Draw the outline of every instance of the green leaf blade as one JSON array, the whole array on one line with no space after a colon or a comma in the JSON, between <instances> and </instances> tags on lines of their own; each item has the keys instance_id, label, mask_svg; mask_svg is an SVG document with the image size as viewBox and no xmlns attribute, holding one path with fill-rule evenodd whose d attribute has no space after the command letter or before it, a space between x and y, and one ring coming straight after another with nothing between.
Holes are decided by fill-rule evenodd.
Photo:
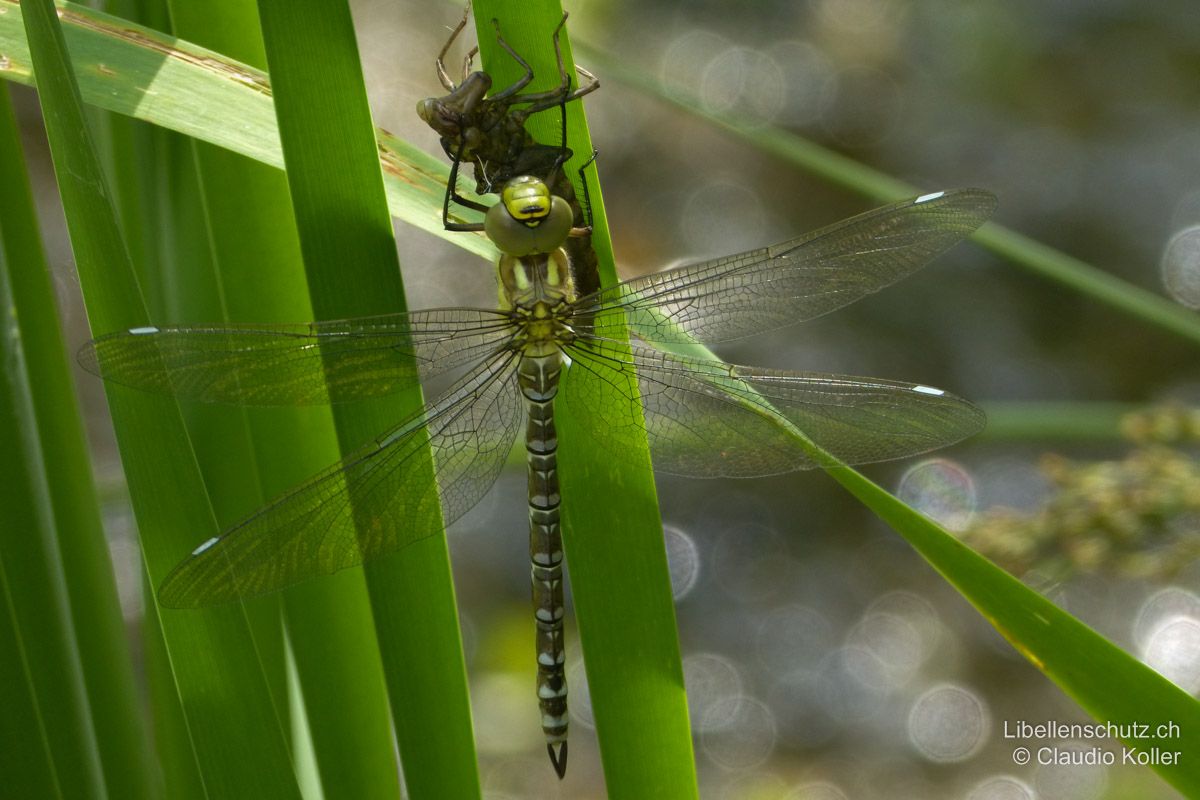
<instances>
[{"instance_id":1,"label":"green leaf blade","mask_svg":"<svg viewBox=\"0 0 1200 800\"><path fill-rule=\"evenodd\" d=\"M88 666L83 675L108 793L133 798L152 796L149 744L135 691L131 656L124 642L124 626L96 498L87 449L56 308L54 291L38 235L38 226L29 182L22 163L20 142L7 91L0 91L0 184L7 188L0 195L0 247L13 268L9 273L13 305L18 311L30 391L42 453L54 454L44 465L46 486L53 512L56 547L66 583L73 633L82 663Z\"/></svg>"},{"instance_id":2,"label":"green leaf blade","mask_svg":"<svg viewBox=\"0 0 1200 800\"><path fill-rule=\"evenodd\" d=\"M162 616L163 630L191 739L207 790L214 797L249 793L266 798L299 798L289 758L241 608L228 607L203 616L176 613ZM45 0L35 0L22 6L39 78L39 94L90 321L97 333L146 324L147 317L80 103L54 6ZM168 399L142 395L119 387L108 387L110 406L140 530L144 559L154 584L206 532L216 532L212 514L176 404Z\"/></svg>"},{"instance_id":3,"label":"green leaf blade","mask_svg":"<svg viewBox=\"0 0 1200 800\"><path fill-rule=\"evenodd\" d=\"M609 798L692 798L698 794L674 608L654 479L644 435L622 443L631 457L616 464L589 434L586 421L572 419L560 401L556 414L560 442L559 467L567 564L588 677L588 690L596 722ZM549 90L560 82L550 35L562 17L561 5L554 0L514 4L477 0L474 11L483 65L498 88L511 84L520 74L519 66L496 45L491 18L497 18L505 40L531 64L536 79L525 91ZM593 213L593 243L599 256L602 284L611 285L618 280L595 166L586 174ZM581 102L568 104L567 138L574 155L566 167L570 176L590 157L592 149ZM557 111L552 109L532 117L527 126L539 142L557 144L562 134ZM569 37L565 31L561 39L564 63L572 65ZM564 395L572 391L569 372L561 388Z\"/></svg>"},{"instance_id":4,"label":"green leaf blade","mask_svg":"<svg viewBox=\"0 0 1200 800\"><path fill-rule=\"evenodd\" d=\"M383 674L369 604L361 574L352 571L334 578L310 582L284 592L282 605L288 641L295 664L302 706L293 710L305 716L317 775L327 796L395 795L399 788ZM286 181L281 172L229 151L201 142L193 143L217 278L215 313L187 317L196 321L295 322L314 318ZM221 417L237 417L245 426L249 459L232 460L233 446L218 436L201 437L201 450L214 452L214 465L236 484L254 486L257 500L241 505L243 511L283 492L340 458L329 408L279 408L264 412L229 413L229 409L215 409ZM188 3L171 3L173 27L179 34L257 64L266 64L255 3L232 0L198 6ZM255 639L277 638L281 630L277 616ZM297 745L297 761L306 749Z\"/></svg>"},{"instance_id":5,"label":"green leaf blade","mask_svg":"<svg viewBox=\"0 0 1200 800\"><path fill-rule=\"evenodd\" d=\"M404 310L404 298L381 174L378 148L370 118L349 12L344 4L310 0L301 3L261 0L259 7L276 96L276 110L314 312L317 319L356 317ZM414 797L474 797L479 792L464 662L444 535L435 535L365 567L408 792ZM376 435L421 405L421 394L414 390L391 400L360 404L351 412L337 407L333 416L344 451ZM406 520L407 524L441 529L439 514L437 519ZM433 481L431 461L408 467L427 470Z\"/></svg>"},{"instance_id":6,"label":"green leaf blade","mask_svg":"<svg viewBox=\"0 0 1200 800\"><path fill-rule=\"evenodd\" d=\"M743 140L760 150L830 182L877 201L892 202L918 193L918 188L804 138L760 121L707 110L698 98L679 90L669 89L652 76L652 72L623 63L590 46L586 51L587 56L601 74L656 97ZM1071 256L994 223L982 227L973 237L977 243L1018 266L1162 330L1200 345L1200 320L1188 309Z\"/></svg>"},{"instance_id":7,"label":"green leaf blade","mask_svg":"<svg viewBox=\"0 0 1200 800\"><path fill-rule=\"evenodd\" d=\"M1200 703L1166 679L954 538L940 527L849 467L831 469L828 473L897 532L983 615L1016 649L1097 720L1127 726L1146 723L1151 729L1171 723L1179 727L1179 737L1167 740L1125 739L1126 746L1141 748L1154 746L1185 754L1174 764L1158 764L1151 767L1164 779L1187 796L1200 796L1200 766L1189 762L1186 754L1200 752Z\"/></svg>"}]
</instances>

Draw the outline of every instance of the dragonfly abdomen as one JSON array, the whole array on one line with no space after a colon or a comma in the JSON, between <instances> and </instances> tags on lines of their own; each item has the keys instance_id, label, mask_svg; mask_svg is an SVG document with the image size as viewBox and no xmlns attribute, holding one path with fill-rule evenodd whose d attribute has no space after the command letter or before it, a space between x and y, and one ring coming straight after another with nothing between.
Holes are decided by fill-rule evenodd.
<instances>
[{"instance_id":1,"label":"dragonfly abdomen","mask_svg":"<svg viewBox=\"0 0 1200 800\"><path fill-rule=\"evenodd\" d=\"M536 621L536 647L538 664L537 689L543 729L551 759L560 778L565 774L568 723L563 620L565 614L563 596L563 554L559 512L560 500L557 472L557 440L554 418L554 402L562 367L562 353L555 351L544 355L523 355L518 368L518 383L525 401L527 416L526 448L527 458L530 532L531 585Z\"/></svg>"}]
</instances>

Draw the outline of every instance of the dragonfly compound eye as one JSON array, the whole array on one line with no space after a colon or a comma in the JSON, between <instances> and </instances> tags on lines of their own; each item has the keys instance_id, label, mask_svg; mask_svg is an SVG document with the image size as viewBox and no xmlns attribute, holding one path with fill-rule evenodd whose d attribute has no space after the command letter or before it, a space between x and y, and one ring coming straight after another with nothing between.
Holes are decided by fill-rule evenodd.
<instances>
[{"instance_id":1,"label":"dragonfly compound eye","mask_svg":"<svg viewBox=\"0 0 1200 800\"><path fill-rule=\"evenodd\" d=\"M571 230L573 219L573 213L568 203L560 197L551 195L523 197L510 200L506 195L513 186L511 181L505 188L502 196L505 201L492 207L485 216L485 230L488 236L502 252L514 257L551 253L563 246ZM537 181L544 190L545 185Z\"/></svg>"},{"instance_id":2,"label":"dragonfly compound eye","mask_svg":"<svg viewBox=\"0 0 1200 800\"><path fill-rule=\"evenodd\" d=\"M427 98L417 102L416 108L417 114L421 120L431 125L436 113L436 106L433 98Z\"/></svg>"},{"instance_id":3,"label":"dragonfly compound eye","mask_svg":"<svg viewBox=\"0 0 1200 800\"><path fill-rule=\"evenodd\" d=\"M436 132L443 137L456 137L462 135L461 115L439 103L438 98L428 98L418 102L416 107L418 115Z\"/></svg>"}]
</instances>

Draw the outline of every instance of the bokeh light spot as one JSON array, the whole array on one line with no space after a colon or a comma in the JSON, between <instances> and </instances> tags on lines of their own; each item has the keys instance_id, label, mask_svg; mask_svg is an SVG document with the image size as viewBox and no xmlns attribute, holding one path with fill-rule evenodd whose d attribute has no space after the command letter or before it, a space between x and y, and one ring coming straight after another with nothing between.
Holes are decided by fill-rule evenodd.
<instances>
[{"instance_id":1,"label":"bokeh light spot","mask_svg":"<svg viewBox=\"0 0 1200 800\"><path fill-rule=\"evenodd\" d=\"M1161 263L1162 276L1166 290L1177 302L1190 308L1200 308L1200 224L1181 230L1170 239L1165 249Z\"/></svg>"},{"instance_id":2,"label":"bokeh light spot","mask_svg":"<svg viewBox=\"0 0 1200 800\"><path fill-rule=\"evenodd\" d=\"M795 787L785 796L784 800L849 800L848 795L834 784L824 781L807 782Z\"/></svg>"},{"instance_id":3,"label":"bokeh light spot","mask_svg":"<svg viewBox=\"0 0 1200 800\"><path fill-rule=\"evenodd\" d=\"M775 119L784 105L784 82L782 70L768 55L750 48L735 46L726 49L710 61L706 67L701 81L701 102L708 111L721 114L735 114L749 123L766 123Z\"/></svg>"},{"instance_id":4,"label":"bokeh light spot","mask_svg":"<svg viewBox=\"0 0 1200 800\"><path fill-rule=\"evenodd\" d=\"M1143 650L1142 661L1188 693L1195 694L1200 690L1200 621L1191 616L1179 615L1164 620L1151 634Z\"/></svg>"},{"instance_id":5,"label":"bokeh light spot","mask_svg":"<svg viewBox=\"0 0 1200 800\"><path fill-rule=\"evenodd\" d=\"M679 90L694 94L698 92L701 78L716 53L724 51L728 46L728 40L713 32L700 29L692 29L676 37L665 47L660 64L660 76L663 83L669 89Z\"/></svg>"},{"instance_id":6,"label":"bokeh light spot","mask_svg":"<svg viewBox=\"0 0 1200 800\"><path fill-rule=\"evenodd\" d=\"M943 684L929 689L912 704L908 719L908 731L911 743L929 760L942 763L960 762L972 757L981 749L987 738L990 716L982 699L974 691L952 684Z\"/></svg>"},{"instance_id":7,"label":"bokeh light spot","mask_svg":"<svg viewBox=\"0 0 1200 800\"><path fill-rule=\"evenodd\" d=\"M1200 596L1194 592L1179 586L1169 586L1152 593L1142 605L1133 624L1133 639L1136 646L1144 650L1155 632L1167 619L1182 615L1200 619Z\"/></svg>"},{"instance_id":8,"label":"bokeh light spot","mask_svg":"<svg viewBox=\"0 0 1200 800\"><path fill-rule=\"evenodd\" d=\"M663 528L673 596L677 602L689 594L696 584L700 571L700 557L699 550L693 538L679 528L665 524Z\"/></svg>"},{"instance_id":9,"label":"bokeh light spot","mask_svg":"<svg viewBox=\"0 0 1200 800\"><path fill-rule=\"evenodd\" d=\"M709 708L707 716L721 721L720 725L709 725L706 719L702 724L701 744L703 751L712 762L727 769L736 770L752 769L764 763L770 756L776 744L777 730L774 715L763 703L751 697L743 695L725 698Z\"/></svg>"},{"instance_id":10,"label":"bokeh light spot","mask_svg":"<svg viewBox=\"0 0 1200 800\"><path fill-rule=\"evenodd\" d=\"M937 458L923 461L908 469L900 480L897 492L900 499L953 532L967 529L975 510L977 500L974 482L969 473L960 465L950 460Z\"/></svg>"},{"instance_id":11,"label":"bokeh light spot","mask_svg":"<svg viewBox=\"0 0 1200 800\"><path fill-rule=\"evenodd\" d=\"M1007 776L993 776L982 781L972 788L966 800L1035 800L1035 795L1032 789L1026 784L1018 779Z\"/></svg>"},{"instance_id":12,"label":"bokeh light spot","mask_svg":"<svg viewBox=\"0 0 1200 800\"><path fill-rule=\"evenodd\" d=\"M714 653L700 653L686 656L683 661L683 670L691 723L693 730L701 730L706 726L720 727L731 722L733 718L723 719L711 712L718 707L730 711L727 700L741 696L744 683L739 669L729 659Z\"/></svg>"},{"instance_id":13,"label":"bokeh light spot","mask_svg":"<svg viewBox=\"0 0 1200 800\"><path fill-rule=\"evenodd\" d=\"M1034 780L1037 797L1058 800L1096 800L1104 795L1108 783L1107 768L1099 765L1078 763L1045 764L1038 767ZM1055 746L1061 751L1076 750L1083 756L1095 746L1095 742L1066 742ZM1076 760L1068 756L1069 760Z\"/></svg>"}]
</instances>

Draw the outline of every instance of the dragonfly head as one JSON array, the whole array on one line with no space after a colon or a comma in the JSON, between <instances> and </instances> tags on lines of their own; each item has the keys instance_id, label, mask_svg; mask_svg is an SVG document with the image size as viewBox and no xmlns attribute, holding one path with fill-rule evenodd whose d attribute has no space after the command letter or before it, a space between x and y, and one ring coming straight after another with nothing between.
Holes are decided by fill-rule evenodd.
<instances>
[{"instance_id":1,"label":"dragonfly head","mask_svg":"<svg viewBox=\"0 0 1200 800\"><path fill-rule=\"evenodd\" d=\"M552 194L544 181L531 176L519 176L507 182L501 190L501 202L491 208L485 217L485 231L494 244L505 254L516 257L554 252L565 243L573 224L573 213L566 200Z\"/></svg>"},{"instance_id":2,"label":"dragonfly head","mask_svg":"<svg viewBox=\"0 0 1200 800\"><path fill-rule=\"evenodd\" d=\"M549 215L552 204L552 196L546 183L538 178L526 175L517 177L511 180L502 188L501 201L509 215L531 227L538 224Z\"/></svg>"},{"instance_id":3,"label":"dragonfly head","mask_svg":"<svg viewBox=\"0 0 1200 800\"><path fill-rule=\"evenodd\" d=\"M442 97L427 98L418 102L416 110L419 117L441 136L455 137L460 136L463 128L475 124L472 117L478 110L492 84L490 76L482 72L474 72L469 75L449 94Z\"/></svg>"}]
</instances>

